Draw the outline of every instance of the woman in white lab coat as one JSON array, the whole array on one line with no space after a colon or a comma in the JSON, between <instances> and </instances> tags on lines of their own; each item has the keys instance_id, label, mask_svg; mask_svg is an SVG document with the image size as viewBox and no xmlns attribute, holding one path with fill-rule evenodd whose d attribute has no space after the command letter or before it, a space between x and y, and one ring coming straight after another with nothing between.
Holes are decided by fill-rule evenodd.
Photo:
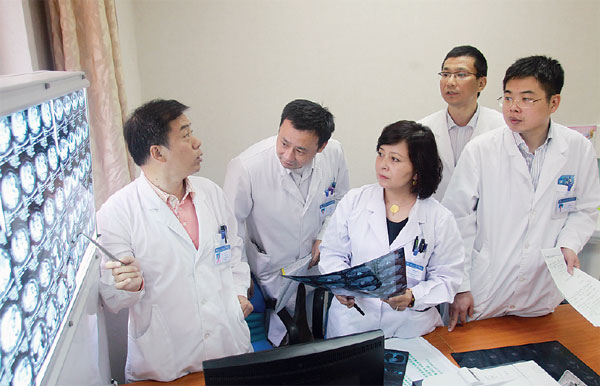
<instances>
[{"instance_id":1,"label":"woman in white lab coat","mask_svg":"<svg viewBox=\"0 0 600 386\"><path fill-rule=\"evenodd\" d=\"M322 273L329 273L355 266L402 247L406 258L407 288L405 293L385 299L361 297L351 298L337 294L330 308L326 336L333 337L382 328L386 337L410 338L426 334L442 324L440 316L435 306L445 302L451 302L462 279L464 250L460 234L452 214L431 196L435 191L441 179L442 168L433 134L427 127L411 121L399 121L385 128L378 140L375 166L378 183L351 190L340 202L325 233L321 247L321 260L319 267ZM355 302L364 312L364 316L353 308Z\"/></svg>"}]
</instances>

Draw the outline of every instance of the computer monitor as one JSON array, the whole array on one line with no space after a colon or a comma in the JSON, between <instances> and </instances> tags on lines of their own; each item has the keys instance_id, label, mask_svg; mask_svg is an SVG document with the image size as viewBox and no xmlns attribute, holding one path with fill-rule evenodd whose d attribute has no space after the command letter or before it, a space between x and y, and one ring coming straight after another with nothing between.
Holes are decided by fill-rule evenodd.
<instances>
[{"instance_id":1,"label":"computer monitor","mask_svg":"<svg viewBox=\"0 0 600 386\"><path fill-rule=\"evenodd\" d=\"M367 332L315 342L281 347L270 350L204 361L203 366L206 385L382 385L384 374L384 336L381 329Z\"/></svg>"}]
</instances>

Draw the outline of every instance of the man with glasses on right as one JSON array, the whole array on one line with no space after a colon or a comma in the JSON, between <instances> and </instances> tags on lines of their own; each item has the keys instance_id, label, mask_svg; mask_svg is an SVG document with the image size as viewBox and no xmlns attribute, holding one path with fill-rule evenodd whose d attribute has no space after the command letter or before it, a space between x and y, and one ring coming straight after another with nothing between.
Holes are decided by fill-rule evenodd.
<instances>
[{"instance_id":1,"label":"man with glasses on right","mask_svg":"<svg viewBox=\"0 0 600 386\"><path fill-rule=\"evenodd\" d=\"M485 87L487 82L487 62L483 54L475 47L467 45L455 47L448 52L441 66L440 79L440 94L448 106L420 120L420 123L430 128L434 133L439 153L443 166L442 180L439 185L434 197L441 202L457 162L464 147L471 138L490 130L500 127L504 124L502 116L498 111L478 105L478 97Z\"/></svg>"},{"instance_id":2,"label":"man with glasses on right","mask_svg":"<svg viewBox=\"0 0 600 386\"><path fill-rule=\"evenodd\" d=\"M463 282L450 308L449 330L452 331L458 322L495 317L505 315L532 317L551 313L563 299L546 266L541 249L560 247L569 273L579 266L578 254L595 230L600 202L600 187L596 155L591 142L579 133L553 121L550 116L559 108L565 73L558 61L544 56L532 56L517 60L506 72L503 82L504 94L500 99L506 125L473 139L464 149L442 203L453 212L462 234L466 255Z\"/></svg>"}]
</instances>

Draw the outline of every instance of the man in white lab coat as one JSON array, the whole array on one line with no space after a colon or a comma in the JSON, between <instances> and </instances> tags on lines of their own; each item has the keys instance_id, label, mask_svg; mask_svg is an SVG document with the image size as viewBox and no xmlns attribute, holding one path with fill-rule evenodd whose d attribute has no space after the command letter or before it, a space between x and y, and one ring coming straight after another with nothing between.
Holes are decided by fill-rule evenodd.
<instances>
[{"instance_id":1,"label":"man in white lab coat","mask_svg":"<svg viewBox=\"0 0 600 386\"><path fill-rule=\"evenodd\" d=\"M477 48L468 45L455 47L447 54L442 64L440 75L440 91L443 99L448 104L447 108L438 111L418 121L432 130L435 136L439 154L443 164L443 171L442 180L434 196L437 200L442 200L453 172L464 147L470 139L504 124L502 116L498 111L478 105L478 97L487 84L487 62L484 56Z\"/></svg>"},{"instance_id":2,"label":"man in white lab coat","mask_svg":"<svg viewBox=\"0 0 600 386\"><path fill-rule=\"evenodd\" d=\"M458 321L465 323L467 315L470 319L481 319L505 315L538 316L551 313L563 298L553 281L542 256L541 249L559 247L563 253L568 271L572 273L573 267L579 267L578 255L595 229L600 201L600 187L596 157L592 144L580 134L553 121L550 116L559 108L565 73L558 61L544 56L533 56L518 60L507 69L503 82L504 95L501 99L506 126L477 137L466 146L449 185L443 204L454 213L465 244L466 258L463 282L450 308L450 331Z\"/></svg>"},{"instance_id":3,"label":"man in white lab coat","mask_svg":"<svg viewBox=\"0 0 600 386\"><path fill-rule=\"evenodd\" d=\"M267 298L277 299L283 282L280 271L300 258L312 253L311 267L319 262L319 247L325 227L338 202L349 189L349 178L341 143L330 138L334 130L334 118L328 110L316 103L306 100L295 100L286 105L282 113L278 135L263 140L251 146L230 162L227 169L224 186L225 193L232 203L241 231L245 230L245 250L250 267ZM277 316L271 314L268 337L273 344L279 345L285 335L285 328ZM287 309L292 315L294 295Z\"/></svg>"},{"instance_id":4,"label":"man in white lab coat","mask_svg":"<svg viewBox=\"0 0 600 386\"><path fill-rule=\"evenodd\" d=\"M97 214L98 230L102 236L99 242L122 262L110 260L104 256L100 287L103 301L112 312L129 307L128 353L125 374L129 381L146 379L169 381L195 371L201 371L203 360L244 353L252 351L249 329L244 319L253 309L246 296L250 281L249 266L241 261L242 240L237 234L237 223L221 189L208 179L190 176L199 171L202 160L201 141L193 135L190 121L184 113L188 107L176 101L154 100L136 109L125 125L124 134L132 159L142 168L142 175L110 197Z\"/></svg>"}]
</instances>

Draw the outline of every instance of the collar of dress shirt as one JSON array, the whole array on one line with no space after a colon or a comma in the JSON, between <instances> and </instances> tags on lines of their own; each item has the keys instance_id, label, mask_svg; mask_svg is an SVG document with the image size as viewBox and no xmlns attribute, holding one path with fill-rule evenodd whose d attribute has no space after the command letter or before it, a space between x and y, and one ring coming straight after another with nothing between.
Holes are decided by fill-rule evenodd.
<instances>
[{"instance_id":1,"label":"collar of dress shirt","mask_svg":"<svg viewBox=\"0 0 600 386\"><path fill-rule=\"evenodd\" d=\"M462 127L470 127L473 129L477 126L478 117L480 109L479 105L477 105L477 108L467 125L463 126ZM452 130L452 129L461 127L457 125L452 118L448 111L449 110L446 110L447 114L447 122L448 130Z\"/></svg>"}]
</instances>

